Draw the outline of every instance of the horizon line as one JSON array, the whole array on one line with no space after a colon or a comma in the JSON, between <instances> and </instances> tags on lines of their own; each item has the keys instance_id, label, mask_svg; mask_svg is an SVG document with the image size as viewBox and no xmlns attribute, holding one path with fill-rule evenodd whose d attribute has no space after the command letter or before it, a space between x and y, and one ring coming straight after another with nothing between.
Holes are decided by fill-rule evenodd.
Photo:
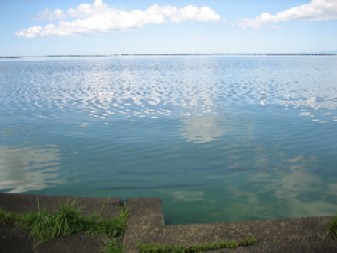
<instances>
[{"instance_id":1,"label":"horizon line","mask_svg":"<svg viewBox=\"0 0 337 253\"><path fill-rule=\"evenodd\" d=\"M30 58L40 57L45 58L52 58L56 57L65 58L70 57L68 58L75 57L105 57L128 56L337 56L337 52L331 52L323 53L325 52L321 53L132 53L110 54L58 54L27 56L0 56L0 59L7 59Z\"/></svg>"}]
</instances>

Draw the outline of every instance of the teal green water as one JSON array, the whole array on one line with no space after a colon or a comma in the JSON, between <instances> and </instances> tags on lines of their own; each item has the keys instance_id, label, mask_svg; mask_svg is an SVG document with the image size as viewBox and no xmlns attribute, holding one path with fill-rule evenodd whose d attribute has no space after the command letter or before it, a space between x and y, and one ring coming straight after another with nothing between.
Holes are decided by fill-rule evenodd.
<instances>
[{"instance_id":1,"label":"teal green water","mask_svg":"<svg viewBox=\"0 0 337 253\"><path fill-rule=\"evenodd\" d=\"M36 194L117 197L124 199L132 197L160 197L163 202L166 220L169 224L223 221L235 221L319 215L335 215L337 211L337 57L328 56L236 57L222 56L136 57L86 58L28 58L0 61L0 192L24 192Z\"/></svg>"}]
</instances>

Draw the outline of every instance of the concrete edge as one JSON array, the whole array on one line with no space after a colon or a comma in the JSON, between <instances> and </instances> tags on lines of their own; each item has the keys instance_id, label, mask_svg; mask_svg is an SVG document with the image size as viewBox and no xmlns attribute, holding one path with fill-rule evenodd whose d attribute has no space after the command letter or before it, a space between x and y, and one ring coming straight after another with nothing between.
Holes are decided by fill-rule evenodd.
<instances>
[{"instance_id":1,"label":"concrete edge","mask_svg":"<svg viewBox=\"0 0 337 253\"><path fill-rule=\"evenodd\" d=\"M207 224L175 225L165 225L162 204L160 198L132 198L127 200L126 205L129 215L126 226L126 230L123 240L123 252L138 252L137 243L158 243L172 245L188 245L206 242L218 242L224 240L239 240L251 235L257 239L257 244L251 247L234 249L222 249L215 252L312 252L337 253L337 241L326 237L327 227L333 217L310 217L289 219L256 221L234 222L223 222ZM45 206L48 210L52 211L62 203L75 200L75 204L81 207L85 215L95 212L107 217L117 215L123 202L117 198L97 198L16 194L0 193L0 207L10 211L22 213L36 211L38 207L37 202L41 206ZM12 227L0 225L0 252L21 252L39 252L44 253L61 252L65 253L70 252L100 252L102 244L97 239L79 235L58 239L38 249L32 249L32 243L27 234Z\"/></svg>"},{"instance_id":2,"label":"concrete edge","mask_svg":"<svg viewBox=\"0 0 337 253\"><path fill-rule=\"evenodd\" d=\"M330 223L334 216L320 217L311 217L269 220L236 222L221 222L205 224L177 225L165 225L161 200L153 198L128 199L127 206L130 215L127 224L126 232L123 241L123 246L124 252L138 252L137 247L138 243L156 243L168 245L183 245L188 246L207 242L211 243L215 243L226 240L241 240L251 235L257 239L257 244L251 247L234 249L225 249L217 250L216 252L287 252L337 253L337 240L333 240L326 236L329 222Z\"/></svg>"}]
</instances>

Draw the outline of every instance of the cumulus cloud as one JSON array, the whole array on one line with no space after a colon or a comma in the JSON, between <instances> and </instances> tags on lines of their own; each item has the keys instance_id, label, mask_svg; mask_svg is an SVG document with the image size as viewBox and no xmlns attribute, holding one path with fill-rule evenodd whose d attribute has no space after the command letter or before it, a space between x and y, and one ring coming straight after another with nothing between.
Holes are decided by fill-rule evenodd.
<instances>
[{"instance_id":1,"label":"cumulus cloud","mask_svg":"<svg viewBox=\"0 0 337 253\"><path fill-rule=\"evenodd\" d=\"M36 18L37 21L41 21L46 20L50 21L56 19L64 19L66 16L63 10L60 9L50 10L47 8L46 9L38 14Z\"/></svg>"},{"instance_id":2,"label":"cumulus cloud","mask_svg":"<svg viewBox=\"0 0 337 253\"><path fill-rule=\"evenodd\" d=\"M46 9L37 16L40 21L45 20L49 21L53 20L56 22L41 26L34 26L15 32L18 37L32 38L50 36L65 36L77 34L85 34L123 30L134 28L139 28L147 24L180 23L189 20L200 22L211 22L218 21L222 18L216 12L209 7L197 7L190 5L180 8L172 6L163 6L153 5L145 10L134 10L128 11L115 9L102 2L102 0L96 0L91 4L81 4L75 8L71 8L67 10L63 10L59 9L53 10Z\"/></svg>"},{"instance_id":3,"label":"cumulus cloud","mask_svg":"<svg viewBox=\"0 0 337 253\"><path fill-rule=\"evenodd\" d=\"M313 0L309 3L298 6L279 12L274 15L267 13L263 13L259 16L254 19L243 19L238 22L238 26L245 28L251 27L254 28L258 28L265 25L275 24L286 21L296 19L304 19L317 21L337 19L337 0Z\"/></svg>"}]
</instances>

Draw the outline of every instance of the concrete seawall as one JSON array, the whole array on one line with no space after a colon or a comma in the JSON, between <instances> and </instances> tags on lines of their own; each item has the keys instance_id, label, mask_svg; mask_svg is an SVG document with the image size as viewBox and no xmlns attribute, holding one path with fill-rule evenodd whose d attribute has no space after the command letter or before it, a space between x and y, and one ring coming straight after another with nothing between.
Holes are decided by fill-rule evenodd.
<instances>
[{"instance_id":1,"label":"concrete seawall","mask_svg":"<svg viewBox=\"0 0 337 253\"><path fill-rule=\"evenodd\" d=\"M129 214L126 231L123 241L123 248L125 252L137 252L137 243L159 243L173 245L188 245L206 242L218 242L224 240L240 240L251 235L257 239L257 244L246 248L242 247L235 249L221 249L216 252L315 252L333 253L337 252L337 240L326 237L328 224L333 217L312 217L292 219L243 222L226 222L207 224L179 225L165 225L161 201L156 198L137 198L127 200L126 204ZM28 233L12 225L0 224L0 252L39 252L43 253L60 252L64 253L71 252L100 252L103 244L100 238L83 234L78 234L53 240L37 248L33 248L33 243ZM62 197L20 194L8 194L0 193L0 208L10 211L22 213L36 211L40 205L52 211L62 203L75 200L75 204L80 207L84 214L95 212L105 217L113 217L117 215L123 202L118 199L103 198Z\"/></svg>"}]
</instances>

